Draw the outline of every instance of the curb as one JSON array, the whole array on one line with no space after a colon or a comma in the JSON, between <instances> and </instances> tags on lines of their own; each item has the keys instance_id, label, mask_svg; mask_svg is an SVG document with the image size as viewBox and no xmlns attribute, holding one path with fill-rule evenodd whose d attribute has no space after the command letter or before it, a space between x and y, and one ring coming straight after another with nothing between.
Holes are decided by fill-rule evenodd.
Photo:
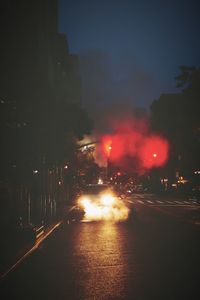
<instances>
[{"instance_id":1,"label":"curb","mask_svg":"<svg viewBox=\"0 0 200 300\"><path fill-rule=\"evenodd\" d=\"M53 232L56 228L60 226L63 221L64 220L62 220L51 226L45 230L45 228L43 225L38 228L35 229L35 237L36 239L34 245L32 246L28 249L26 251L21 257L17 259L15 263L12 265L5 271L0 275L0 280L2 280L6 278L8 274L9 274L14 270L16 269L19 264L23 261L38 248L41 243Z\"/></svg>"}]
</instances>

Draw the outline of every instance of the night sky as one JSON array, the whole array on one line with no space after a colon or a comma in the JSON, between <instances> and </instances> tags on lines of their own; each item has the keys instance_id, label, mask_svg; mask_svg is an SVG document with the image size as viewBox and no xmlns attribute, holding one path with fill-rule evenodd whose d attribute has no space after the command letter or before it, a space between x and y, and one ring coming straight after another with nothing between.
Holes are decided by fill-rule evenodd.
<instances>
[{"instance_id":1,"label":"night sky","mask_svg":"<svg viewBox=\"0 0 200 300\"><path fill-rule=\"evenodd\" d=\"M132 106L149 108L154 99L158 99L161 93L179 92L174 78L179 74L179 65L200 66L200 18L199 1L191 0L155 0L120 0L104 0L98 1L80 0L60 0L59 17L59 31L65 33L68 40L70 52L80 55L83 90L83 103L90 110L112 109L110 107L128 107Z\"/></svg>"}]
</instances>

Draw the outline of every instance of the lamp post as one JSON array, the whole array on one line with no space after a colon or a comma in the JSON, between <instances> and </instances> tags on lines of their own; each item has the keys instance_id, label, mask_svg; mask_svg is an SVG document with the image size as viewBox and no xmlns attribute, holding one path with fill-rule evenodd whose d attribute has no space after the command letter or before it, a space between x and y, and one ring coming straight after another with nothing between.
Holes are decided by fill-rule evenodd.
<instances>
[{"instance_id":1,"label":"lamp post","mask_svg":"<svg viewBox=\"0 0 200 300\"><path fill-rule=\"evenodd\" d=\"M106 174L106 179L108 183L109 179L109 174L110 176L109 171L109 161L110 155L112 148L112 147L110 144L108 147L107 155L107 159Z\"/></svg>"}]
</instances>

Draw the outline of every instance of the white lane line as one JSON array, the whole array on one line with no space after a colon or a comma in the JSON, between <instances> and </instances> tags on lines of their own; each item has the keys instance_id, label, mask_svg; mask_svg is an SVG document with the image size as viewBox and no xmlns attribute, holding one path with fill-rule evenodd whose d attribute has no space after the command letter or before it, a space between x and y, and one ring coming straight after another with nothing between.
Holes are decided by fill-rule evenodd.
<instances>
[{"instance_id":1,"label":"white lane line","mask_svg":"<svg viewBox=\"0 0 200 300\"><path fill-rule=\"evenodd\" d=\"M140 203L144 204L144 201L140 200L137 200L138 203Z\"/></svg>"},{"instance_id":2,"label":"white lane line","mask_svg":"<svg viewBox=\"0 0 200 300\"><path fill-rule=\"evenodd\" d=\"M186 201L182 201L186 204L190 204L190 202Z\"/></svg>"},{"instance_id":3,"label":"white lane line","mask_svg":"<svg viewBox=\"0 0 200 300\"><path fill-rule=\"evenodd\" d=\"M147 200L147 202L153 204L153 202L149 200Z\"/></svg>"},{"instance_id":4,"label":"white lane line","mask_svg":"<svg viewBox=\"0 0 200 300\"><path fill-rule=\"evenodd\" d=\"M156 201L156 202L162 204L164 202L157 200Z\"/></svg>"},{"instance_id":5,"label":"white lane line","mask_svg":"<svg viewBox=\"0 0 200 300\"><path fill-rule=\"evenodd\" d=\"M127 202L132 204L136 202L133 200L127 200Z\"/></svg>"},{"instance_id":6,"label":"white lane line","mask_svg":"<svg viewBox=\"0 0 200 300\"><path fill-rule=\"evenodd\" d=\"M144 198L144 195L139 195L138 193L137 197L140 198Z\"/></svg>"},{"instance_id":7,"label":"white lane line","mask_svg":"<svg viewBox=\"0 0 200 300\"><path fill-rule=\"evenodd\" d=\"M168 202L166 203L173 204L173 202L171 201L165 201Z\"/></svg>"},{"instance_id":8,"label":"white lane line","mask_svg":"<svg viewBox=\"0 0 200 300\"><path fill-rule=\"evenodd\" d=\"M182 204L182 202L178 201L173 201L178 204Z\"/></svg>"},{"instance_id":9,"label":"white lane line","mask_svg":"<svg viewBox=\"0 0 200 300\"><path fill-rule=\"evenodd\" d=\"M176 207L174 208L179 207L183 207L188 208L188 205L184 204L164 204L161 206L160 207ZM197 208L197 206L195 205L191 205L190 208ZM160 206L157 204L153 205L152 206L158 207Z\"/></svg>"}]
</instances>

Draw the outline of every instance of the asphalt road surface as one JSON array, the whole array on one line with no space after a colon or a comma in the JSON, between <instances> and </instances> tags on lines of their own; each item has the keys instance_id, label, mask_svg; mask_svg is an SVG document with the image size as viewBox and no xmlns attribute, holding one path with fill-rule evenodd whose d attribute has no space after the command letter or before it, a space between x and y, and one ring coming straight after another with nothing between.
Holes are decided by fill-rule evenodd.
<instances>
[{"instance_id":1,"label":"asphalt road surface","mask_svg":"<svg viewBox=\"0 0 200 300\"><path fill-rule=\"evenodd\" d=\"M156 198L152 195L136 195L126 200L128 205L136 212L132 220L124 223L98 222L72 222L68 224L67 220L60 226L46 239L40 244L39 248L29 256L1 282L1 299L30 300L48 299L63 300L116 300L121 299L140 300L147 299L166 300L200 299L200 230L197 216L199 212L200 204L191 200L186 203L182 200Z\"/></svg>"}]
</instances>

